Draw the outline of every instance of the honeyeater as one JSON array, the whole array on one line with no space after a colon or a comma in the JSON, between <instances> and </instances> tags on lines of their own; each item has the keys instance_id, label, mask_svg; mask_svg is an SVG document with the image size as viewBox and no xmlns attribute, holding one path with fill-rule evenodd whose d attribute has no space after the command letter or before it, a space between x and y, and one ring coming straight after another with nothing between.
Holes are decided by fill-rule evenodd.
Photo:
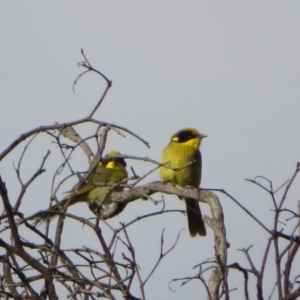
<instances>
[{"instance_id":1,"label":"honeyeater","mask_svg":"<svg viewBox=\"0 0 300 300\"><path fill-rule=\"evenodd\" d=\"M187 185L198 188L201 181L201 171L202 167L201 154L199 149L202 139L207 135L200 134L195 128L184 128L173 135L168 145L164 148L162 156L162 163L171 168L183 168L179 170L170 169L162 166L160 169L160 176L163 181L170 182L184 186ZM206 230L199 205L197 200L190 198L185 198L189 230L192 237L197 235L204 236L206 235Z\"/></svg>"},{"instance_id":2,"label":"honeyeater","mask_svg":"<svg viewBox=\"0 0 300 300\"><path fill-rule=\"evenodd\" d=\"M75 191L75 194L68 205L68 207L80 202L86 202L89 206L91 210L95 211L95 207L100 207L103 205L107 205L111 203L111 191L122 191L124 187L116 186L112 188L112 184L116 184L129 177L126 168L126 163L120 152L112 151L107 153L103 161L100 162L95 171L86 181L81 188L77 189L78 183L73 187L70 194L71 196ZM52 206L49 210L44 212L37 217L37 223L39 223L56 216L55 211L59 212L63 207L69 198L68 194L59 204ZM92 183L101 183L108 184L108 186L97 186Z\"/></svg>"}]
</instances>

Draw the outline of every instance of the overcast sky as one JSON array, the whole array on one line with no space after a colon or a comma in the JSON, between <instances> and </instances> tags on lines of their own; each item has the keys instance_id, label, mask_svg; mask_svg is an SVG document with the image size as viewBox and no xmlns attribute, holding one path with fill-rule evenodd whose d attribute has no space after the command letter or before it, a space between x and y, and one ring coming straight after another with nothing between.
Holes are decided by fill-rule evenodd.
<instances>
[{"instance_id":1,"label":"overcast sky","mask_svg":"<svg viewBox=\"0 0 300 300\"><path fill-rule=\"evenodd\" d=\"M273 224L272 203L267 193L245 180L260 175L267 177L277 188L292 176L300 157L300 1L173 1L72 1L63 2L25 1L8 1L0 3L0 87L1 97L0 120L1 131L0 152L22 133L41 125L50 125L55 120L63 123L87 116L98 100L105 84L97 75L88 75L80 80L73 94L72 84L82 70L76 64L83 60L80 51L82 47L90 62L113 81L112 87L95 117L102 121L118 124L132 130L150 143L150 149L130 136L123 138L114 133L109 134L107 150L118 150L125 154L145 156L158 160L171 135L183 127L192 126L209 137L202 142L203 170L201 188L223 188L249 209L269 228ZM147 299L202 299L199 294L204 293L203 286L197 281L182 287L177 283L171 285L176 292L171 291L168 286L170 279L194 275L193 266L214 256L212 232L209 228L207 238L190 238L185 217L179 214L161 216L142 222L132 230L133 242L140 254L142 275L146 277L154 260L158 255L161 230L166 227L166 245L173 243L180 229L184 228L178 247L164 261L146 287ZM229 244L228 263L238 262L248 268L246 260L238 249L254 245L252 252L259 266L268 237L260 227L226 197L219 195L224 210ZM49 174L38 180L41 188L28 191L26 203L21 209L27 215L48 206L51 184L51 171L61 163L61 158L54 151L46 167ZM41 161L46 149L55 148L46 138L41 137L31 149L23 169L24 178L33 172ZM157 210L154 205L145 201L139 201L129 205L124 213L110 222L113 226L137 216ZM12 201L18 192L12 166L13 161L17 162L21 152L15 151L2 163L0 171L9 188ZM86 243L98 248L89 240L82 227L66 227L67 235L83 232L82 242L69 240L68 247L80 247ZM230 287L240 289L231 294L232 299L241 299L242 274L231 273ZM295 211L300 189L298 179L285 205ZM154 167L148 163L127 162L140 176ZM183 209L183 203L173 197L167 197L169 208ZM80 206L70 212L91 216L86 207ZM86 136L94 133L94 128L83 126L79 131ZM157 171L144 181L159 180ZM88 168L85 160L78 162L78 169ZM271 280L264 296L268 297L273 287ZM201 203L204 214L211 215L208 207ZM255 298L254 284L250 295ZM272 267L268 271L271 278Z\"/></svg>"}]
</instances>

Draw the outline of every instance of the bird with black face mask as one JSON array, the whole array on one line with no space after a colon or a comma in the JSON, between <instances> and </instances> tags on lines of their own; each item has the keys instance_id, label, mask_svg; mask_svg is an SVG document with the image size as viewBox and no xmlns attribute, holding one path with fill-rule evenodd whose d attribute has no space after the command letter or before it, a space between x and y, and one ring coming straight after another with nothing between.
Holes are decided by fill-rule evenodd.
<instances>
[{"instance_id":1,"label":"bird with black face mask","mask_svg":"<svg viewBox=\"0 0 300 300\"><path fill-rule=\"evenodd\" d=\"M160 176L163 181L170 182L184 186L187 185L197 188L199 187L201 180L202 165L201 154L199 149L202 139L206 137L206 135L200 134L195 128L184 128L173 135L170 142L163 151L162 158L162 163L171 168L179 168L179 171L161 166L160 171ZM206 235L206 230L199 205L197 200L190 198L185 198L189 230L192 237L197 235L204 236Z\"/></svg>"},{"instance_id":2,"label":"bird with black face mask","mask_svg":"<svg viewBox=\"0 0 300 300\"><path fill-rule=\"evenodd\" d=\"M75 192L75 195L73 195L68 207L80 202L86 202L89 206L91 210L96 211L95 207L100 207L104 205L108 205L112 203L111 198L111 191L122 191L123 187L118 186L112 187L112 184L116 184L129 177L126 168L126 163L120 152L114 151L110 151L104 158L104 160L99 163L94 173L86 180L86 184L83 184L81 188L78 189L78 183L72 188L71 193ZM49 210L42 213L35 218L37 220L37 224L53 218L58 215L55 212L59 213L69 199L69 195L59 202L59 204L52 206ZM92 183L98 183L109 184L106 186L98 186Z\"/></svg>"}]
</instances>

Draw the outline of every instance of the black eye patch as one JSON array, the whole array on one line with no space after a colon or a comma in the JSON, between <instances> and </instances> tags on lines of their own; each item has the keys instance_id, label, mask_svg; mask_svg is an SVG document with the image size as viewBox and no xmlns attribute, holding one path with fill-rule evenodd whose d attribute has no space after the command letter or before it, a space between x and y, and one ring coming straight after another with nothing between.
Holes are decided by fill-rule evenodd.
<instances>
[{"instance_id":1,"label":"black eye patch","mask_svg":"<svg viewBox=\"0 0 300 300\"><path fill-rule=\"evenodd\" d=\"M177 135L178 139L179 140L177 141L181 143L186 142L196 137L197 136L193 135L190 131L180 131Z\"/></svg>"},{"instance_id":2,"label":"black eye patch","mask_svg":"<svg viewBox=\"0 0 300 300\"><path fill-rule=\"evenodd\" d=\"M127 165L124 159L125 158L108 158L110 159L105 159L105 166L109 163L107 162L111 162L114 161L119 163L123 166L126 167Z\"/></svg>"},{"instance_id":3,"label":"black eye patch","mask_svg":"<svg viewBox=\"0 0 300 300\"><path fill-rule=\"evenodd\" d=\"M114 160L118 162L123 166L126 167L127 165L124 159L125 158L118 158Z\"/></svg>"}]
</instances>

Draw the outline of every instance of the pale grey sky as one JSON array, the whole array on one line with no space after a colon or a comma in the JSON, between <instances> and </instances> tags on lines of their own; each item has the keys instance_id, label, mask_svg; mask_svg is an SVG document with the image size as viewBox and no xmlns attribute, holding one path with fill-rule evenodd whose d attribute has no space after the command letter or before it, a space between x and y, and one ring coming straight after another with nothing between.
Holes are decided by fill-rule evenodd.
<instances>
[{"instance_id":1,"label":"pale grey sky","mask_svg":"<svg viewBox=\"0 0 300 300\"><path fill-rule=\"evenodd\" d=\"M202 188L222 188L234 196L268 226L272 226L273 216L271 212L272 204L267 194L243 179L260 175L266 176L277 187L290 178L300 158L300 84L300 3L296 1L163 1L128 1L124 2L104 1L72 1L62 2L0 2L0 64L1 100L0 119L1 133L0 152L21 134L35 127L51 124L53 120L65 122L81 118L89 114L100 96L104 83L94 75L89 75L80 80L73 95L72 83L82 70L76 65L82 58L79 49L83 48L90 62L114 82L96 118L123 126L137 133L150 143L150 149L130 137L123 139L112 132L106 150L117 149L123 153L150 157L159 161L163 147L168 143L170 136L182 127L193 126L209 136L202 144L203 165ZM207 237L191 239L186 229L183 233L178 246L164 261L146 287L147 299L198 299L203 288L197 281L182 287L178 284L171 284L177 292L169 291L168 284L171 279L193 275L192 266L214 256L212 232L209 228ZM262 229L226 197L219 195L223 205L230 249L228 263L238 261L247 267L244 256L236 250L254 244L252 253L259 260L267 240L267 234L258 235ZM166 243L171 244L180 229L186 228L186 220L181 214L144 221L131 231L137 251L141 251L141 269L144 276L148 275L149 267L158 254L161 229L166 226ZM28 205L22 209L29 214L48 205L50 185L47 175L40 179L41 189L28 191ZM46 138L37 141L24 166L24 176L33 172L32 160L36 160L38 165L49 146ZM158 209L150 203L140 201L128 206L125 214L112 220L112 224ZM1 174L11 190L13 185L12 161L17 161L20 151L11 154L1 167ZM229 283L231 288L242 288L242 275L232 272ZM296 209L296 202L299 198L299 179L298 188L294 188L287 203L290 209ZM129 161L141 176L154 166ZM47 167L51 175L52 166L59 163L58 156L52 154ZM170 207L183 208L183 203L173 198L168 198ZM84 235L82 244L91 242L82 227L75 229ZM232 292L231 299L240 299L240 291ZM78 168L86 168L86 161L78 162ZM210 215L209 209L202 203L203 213ZM265 292L266 299L274 285L270 285ZM88 135L90 128L83 126L82 133ZM80 207L71 211L80 214L84 208ZM147 179L158 180L158 172ZM65 232L75 232L73 227L67 227ZM10 190L12 199L18 193ZM251 290L251 297L255 297L255 290Z\"/></svg>"}]
</instances>

